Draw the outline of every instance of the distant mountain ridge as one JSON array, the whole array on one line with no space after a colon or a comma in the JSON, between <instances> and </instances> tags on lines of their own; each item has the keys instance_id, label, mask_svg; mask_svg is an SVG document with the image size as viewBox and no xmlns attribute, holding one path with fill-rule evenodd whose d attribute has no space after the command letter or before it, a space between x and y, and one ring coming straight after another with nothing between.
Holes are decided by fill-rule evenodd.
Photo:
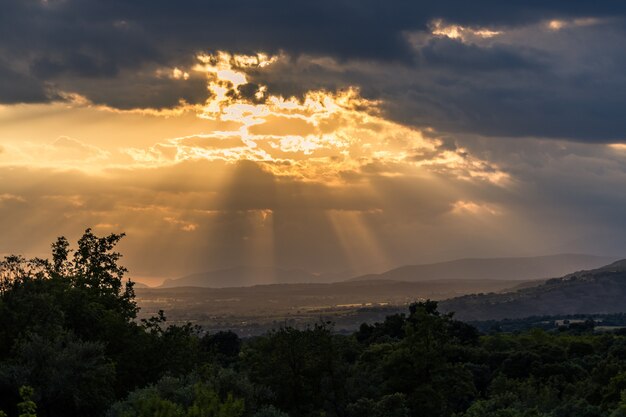
<instances>
[{"instance_id":1,"label":"distant mountain ridge","mask_svg":"<svg viewBox=\"0 0 626 417\"><path fill-rule=\"evenodd\" d=\"M560 278L549 279L544 284L507 293L498 294L494 293L463 296L440 302L441 311L454 311L460 320L494 320L522 318L532 316L570 314L605 314L626 312L626 258L602 267L590 270L583 270L565 275Z\"/></svg>"},{"instance_id":2,"label":"distant mountain ridge","mask_svg":"<svg viewBox=\"0 0 626 417\"><path fill-rule=\"evenodd\" d=\"M571 271L596 268L615 260L614 258L579 254L562 254L536 257L482 258L462 259L439 263L403 266L383 273L364 275L348 279L351 276L347 273L316 274L302 269L290 269L266 267L236 267L192 274L176 279L167 279L159 288L169 288L187 286L221 288L271 284L326 283L344 281L357 281L376 280L418 282L440 280L531 280L561 276Z\"/></svg>"},{"instance_id":3,"label":"distant mountain ridge","mask_svg":"<svg viewBox=\"0 0 626 417\"><path fill-rule=\"evenodd\" d=\"M169 279L164 281L160 288L168 288L186 286L209 287L217 288L234 287L241 287L266 284L303 283L316 282L319 280L319 276L302 269L287 269L267 267L235 267L193 274L176 279Z\"/></svg>"},{"instance_id":4,"label":"distant mountain ridge","mask_svg":"<svg viewBox=\"0 0 626 417\"><path fill-rule=\"evenodd\" d=\"M181 319L196 319L200 317L224 317L232 315L267 317L280 313L297 314L298 310L317 311L321 312L330 308L357 308L376 305L403 306L402 310L406 309L405 304L419 300L427 299L440 300L476 292L491 292L510 291L512 287L520 285L525 281L483 280L443 280L423 282L377 281L365 281L322 283L280 284L217 288L182 286L163 288L137 288L137 300L142 309L142 314L155 314L160 308Z\"/></svg>"},{"instance_id":5,"label":"distant mountain ridge","mask_svg":"<svg viewBox=\"0 0 626 417\"><path fill-rule=\"evenodd\" d=\"M555 255L532 257L483 258L469 258L437 263L428 264L403 266L380 274L369 274L349 279L351 281L376 280L382 279L413 282L446 279L483 279L516 280L544 279L563 275L572 271L597 268L615 260L615 258L580 254L559 254Z\"/></svg>"}]
</instances>

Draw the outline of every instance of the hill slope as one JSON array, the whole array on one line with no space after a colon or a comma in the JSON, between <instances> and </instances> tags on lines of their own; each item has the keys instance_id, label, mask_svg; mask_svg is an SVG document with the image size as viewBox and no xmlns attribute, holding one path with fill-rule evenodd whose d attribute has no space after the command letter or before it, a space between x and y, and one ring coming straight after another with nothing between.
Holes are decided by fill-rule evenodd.
<instances>
[{"instance_id":1,"label":"hill slope","mask_svg":"<svg viewBox=\"0 0 626 417\"><path fill-rule=\"evenodd\" d=\"M488 258L462 259L453 261L429 264L404 266L379 274L370 274L350 279L350 281L378 280L382 279L387 280L407 281L411 282L444 279L483 279L516 280L543 279L560 276L572 271L596 268L616 260L613 258L576 254L561 254L557 255L534 257Z\"/></svg>"},{"instance_id":2,"label":"hill slope","mask_svg":"<svg viewBox=\"0 0 626 417\"><path fill-rule=\"evenodd\" d=\"M481 291L486 292L508 291L513 287L524 283L523 281L469 280L440 280L425 282L376 281L356 282L285 284L281 284L218 288L197 287L141 288L137 290L137 298L143 313L151 314L163 308L171 316L183 312L190 317L196 315L241 314L254 316L256 314L266 315L275 312L304 308L326 309L343 305L380 304L401 305L425 298L440 300Z\"/></svg>"},{"instance_id":3,"label":"hill slope","mask_svg":"<svg viewBox=\"0 0 626 417\"><path fill-rule=\"evenodd\" d=\"M537 315L580 314L626 312L626 260L621 260L600 268L572 273L559 278L551 279L541 285L503 294L490 294L468 295L440 302L441 311L455 311L457 317L463 320L483 320L527 317Z\"/></svg>"}]
</instances>

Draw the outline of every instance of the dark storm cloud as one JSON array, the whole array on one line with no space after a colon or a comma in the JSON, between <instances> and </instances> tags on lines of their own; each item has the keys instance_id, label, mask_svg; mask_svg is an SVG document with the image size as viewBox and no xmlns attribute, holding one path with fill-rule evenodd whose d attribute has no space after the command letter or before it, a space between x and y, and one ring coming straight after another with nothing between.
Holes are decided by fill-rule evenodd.
<instances>
[{"instance_id":1,"label":"dark storm cloud","mask_svg":"<svg viewBox=\"0 0 626 417\"><path fill-rule=\"evenodd\" d=\"M142 108L146 107L155 108L168 108L175 107L182 100L192 104L204 102L210 96L206 86L206 77L198 73L191 73L189 79L185 80L172 78L164 74L158 75L157 68L145 68L140 71L126 70L117 77L81 78L64 78L56 80L56 86L60 89L66 91L77 91L94 102L108 105L120 109Z\"/></svg>"},{"instance_id":2,"label":"dark storm cloud","mask_svg":"<svg viewBox=\"0 0 626 417\"><path fill-rule=\"evenodd\" d=\"M0 59L0 104L8 104L18 102L22 102L29 103L47 101L49 98L44 85L41 81L28 75L22 74L12 69L4 62Z\"/></svg>"},{"instance_id":3,"label":"dark storm cloud","mask_svg":"<svg viewBox=\"0 0 626 417\"><path fill-rule=\"evenodd\" d=\"M550 29L546 22L506 29L491 39L474 39L470 42L422 33L414 43L414 65L403 65L366 61L324 63L314 60L296 59L271 67L272 73L260 74L253 79L256 83L266 82L273 91L297 94L320 85L332 90L343 85L359 85L364 96L374 99L382 99L387 116L399 122L420 127L431 126L440 134L447 132L452 134L473 133L495 137L528 136L602 143L621 142L626 139L626 118L621 116L626 105L626 35L622 20L611 19L590 24L572 24L559 30Z\"/></svg>"},{"instance_id":4,"label":"dark storm cloud","mask_svg":"<svg viewBox=\"0 0 626 417\"><path fill-rule=\"evenodd\" d=\"M43 102L58 98L53 91L78 92L93 101L121 108L174 106L181 99L194 103L204 100L207 93L199 77L185 82L155 75L157 67L189 67L198 51L228 50L239 53L284 51L295 59L302 56L331 57L340 64L355 63L351 68L339 72L309 65L301 74L290 68L254 79L284 94L296 93L306 88L360 86L369 97L385 99L389 116L403 122L450 132L471 132L489 135L558 137L590 141L623 140L626 124L619 109L626 106L624 56L626 3L610 1L476 1L446 0L430 1L328 0L297 2L290 0L234 0L230 2L150 0L40 0L4 0L0 6L0 103ZM505 33L551 19L591 18L606 18L612 21L597 28L563 29L562 33L573 33L569 40L552 45L549 35L539 41L529 32L529 45L504 39L486 45L432 36L420 45L410 44L410 34L420 33L429 38L429 24L435 19L471 27L488 27ZM575 50L588 51L572 61L567 59ZM242 89L241 96L251 96L253 92ZM375 68L368 73L363 67Z\"/></svg>"},{"instance_id":5,"label":"dark storm cloud","mask_svg":"<svg viewBox=\"0 0 626 417\"><path fill-rule=\"evenodd\" d=\"M467 2L462 0L414 1L400 0L383 2L376 0L329 0L298 2L279 0L260 2L253 0L234 0L229 2L149 0L126 1L122 0L55 1L9 0L3 3L3 33L8 41L17 42L21 35L25 35L19 44L27 46L52 46L72 54L77 46L89 46L92 52L107 52L121 64L136 58L125 56L131 50L137 57L158 59L172 52L164 49L226 48L251 51L284 49L294 53L306 52L348 57L366 57L399 58L408 51L401 37L403 31L421 29L433 18L441 18L469 25L515 25L553 17L600 16L615 16L625 13L626 7L618 2L557 1L521 1L505 2L489 0Z\"/></svg>"},{"instance_id":6,"label":"dark storm cloud","mask_svg":"<svg viewBox=\"0 0 626 417\"><path fill-rule=\"evenodd\" d=\"M445 47L435 46L431 42L417 49L419 55L426 63L406 77L404 85L381 88L380 91L389 96L389 114L407 123L432 126L438 130L458 133L469 132L491 136L526 136L558 138L601 143L622 141L626 139L626 119L621 116L622 110L626 105L626 63L623 46L626 38L621 20L582 27L572 27L556 31L535 25L505 33L492 43L466 45L457 40L445 39Z\"/></svg>"},{"instance_id":7,"label":"dark storm cloud","mask_svg":"<svg viewBox=\"0 0 626 417\"><path fill-rule=\"evenodd\" d=\"M520 51L504 45L496 45L489 47L483 47L473 44L466 44L460 41L444 37L432 38L424 47L419 48L417 61L421 65L427 67L457 68L464 72L471 71L487 72L491 71L542 70L546 66L542 64L542 57L538 51Z\"/></svg>"}]
</instances>

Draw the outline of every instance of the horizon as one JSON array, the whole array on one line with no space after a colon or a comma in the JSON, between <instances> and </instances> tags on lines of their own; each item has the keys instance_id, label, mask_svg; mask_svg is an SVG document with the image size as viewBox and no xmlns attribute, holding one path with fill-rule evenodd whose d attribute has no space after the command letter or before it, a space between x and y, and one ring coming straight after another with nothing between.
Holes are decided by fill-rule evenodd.
<instances>
[{"instance_id":1,"label":"horizon","mask_svg":"<svg viewBox=\"0 0 626 417\"><path fill-rule=\"evenodd\" d=\"M347 270L322 273L299 268L283 268L279 266L247 265L240 265L211 270L199 271L183 276L178 276L161 278L133 277L132 271L129 271L129 278L134 282L145 285L149 288L176 288L178 285L164 286L168 283L173 285L179 280L196 276L201 277L212 273L242 270L250 270L267 269L286 272L304 272L312 275L316 278L302 282L279 281L271 282L260 282L252 284L225 286L221 285L215 286L208 285L207 288L225 288L244 287L252 285L297 284L317 283L328 284L346 282L371 275L376 276L410 267L426 267L452 264L467 261L499 261L540 259L566 257L597 258L608 263L599 264L592 269L603 267L626 259L625 257L574 253L561 253L544 255L515 257L495 257L459 258L429 263L421 263L398 265L388 269L382 269L361 273ZM564 265L563 273L571 273L580 271L577 268ZM539 281L549 277L545 276L529 277L527 279ZM552 278L561 277L556 275Z\"/></svg>"}]
</instances>

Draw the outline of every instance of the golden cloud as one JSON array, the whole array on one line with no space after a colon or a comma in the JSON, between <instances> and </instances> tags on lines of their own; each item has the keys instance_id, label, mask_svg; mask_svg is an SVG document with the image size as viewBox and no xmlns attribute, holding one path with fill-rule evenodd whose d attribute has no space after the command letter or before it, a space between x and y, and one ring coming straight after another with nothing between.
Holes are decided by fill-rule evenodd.
<instances>
[{"instance_id":1,"label":"golden cloud","mask_svg":"<svg viewBox=\"0 0 626 417\"><path fill-rule=\"evenodd\" d=\"M184 80L191 74L205 77L208 97L205 103L192 105L184 102L172 109L138 109L122 110L94 104L82 96L64 92L64 107L45 110L37 108L37 112L88 111L87 120L108 118L114 136L117 122L121 130L133 130L139 117L159 119L186 132L182 136L157 138L149 145L147 138L139 136L123 145L112 146L104 137L92 142L63 135L49 143L38 143L27 140L7 142L5 153L0 154L0 164L49 166L96 171L119 167L158 167L196 160L234 162L251 161L265 165L265 169L277 176L285 175L309 181L343 182L346 172L365 173L366 167L386 166L384 175L447 175L471 181L505 182L510 178L495 165L471 155L467 151L438 139L428 127L421 130L386 119L381 111L381 102L364 98L357 89L350 88L334 91L312 90L299 97L285 97L274 94L265 85L249 84L249 73L265 71L286 57L262 54L242 55L220 52L198 55L195 64L187 68L164 68L158 71L161 76ZM195 131L186 128L192 116L201 124L193 123Z\"/></svg>"},{"instance_id":2,"label":"golden cloud","mask_svg":"<svg viewBox=\"0 0 626 417\"><path fill-rule=\"evenodd\" d=\"M105 161L110 157L110 153L96 146L85 143L80 140L71 137L61 136L51 142L45 143L38 143L34 141L25 141L15 142L5 145L5 150L0 156L0 163L26 165L36 165L44 161L49 166L63 167L68 165L73 166L81 166L87 168L95 164Z\"/></svg>"},{"instance_id":3,"label":"golden cloud","mask_svg":"<svg viewBox=\"0 0 626 417\"><path fill-rule=\"evenodd\" d=\"M158 165L178 163L187 160L219 160L230 162L248 160L264 164L276 175L287 175L309 180L339 181L341 172L358 171L371 164L403 165L403 169L424 170L435 173L445 173L469 180L483 180L499 183L507 179L507 175L494 166L469 155L465 149L452 150L442 146L442 140L423 135L423 131L385 119L380 110L380 102L363 98L357 89L351 88L337 91L313 90L298 98L270 94L266 86L254 86L257 90L247 96L241 93L242 87L248 85L247 71L260 71L278 61L281 57L272 57L262 54L247 56L220 52L214 55L199 55L197 64L188 70L205 73L210 98L201 106L183 104L172 113L194 112L199 118L229 125L227 129L189 136L167 139L148 148L128 148L124 150L136 163ZM177 74L183 74L186 70L178 69Z\"/></svg>"},{"instance_id":4,"label":"golden cloud","mask_svg":"<svg viewBox=\"0 0 626 417\"><path fill-rule=\"evenodd\" d=\"M475 39L486 39L495 37L502 34L502 32L497 30L493 30L486 28L464 27L464 26L447 23L440 19L430 22L431 35L447 37L453 39L458 39L465 42Z\"/></svg>"}]
</instances>

